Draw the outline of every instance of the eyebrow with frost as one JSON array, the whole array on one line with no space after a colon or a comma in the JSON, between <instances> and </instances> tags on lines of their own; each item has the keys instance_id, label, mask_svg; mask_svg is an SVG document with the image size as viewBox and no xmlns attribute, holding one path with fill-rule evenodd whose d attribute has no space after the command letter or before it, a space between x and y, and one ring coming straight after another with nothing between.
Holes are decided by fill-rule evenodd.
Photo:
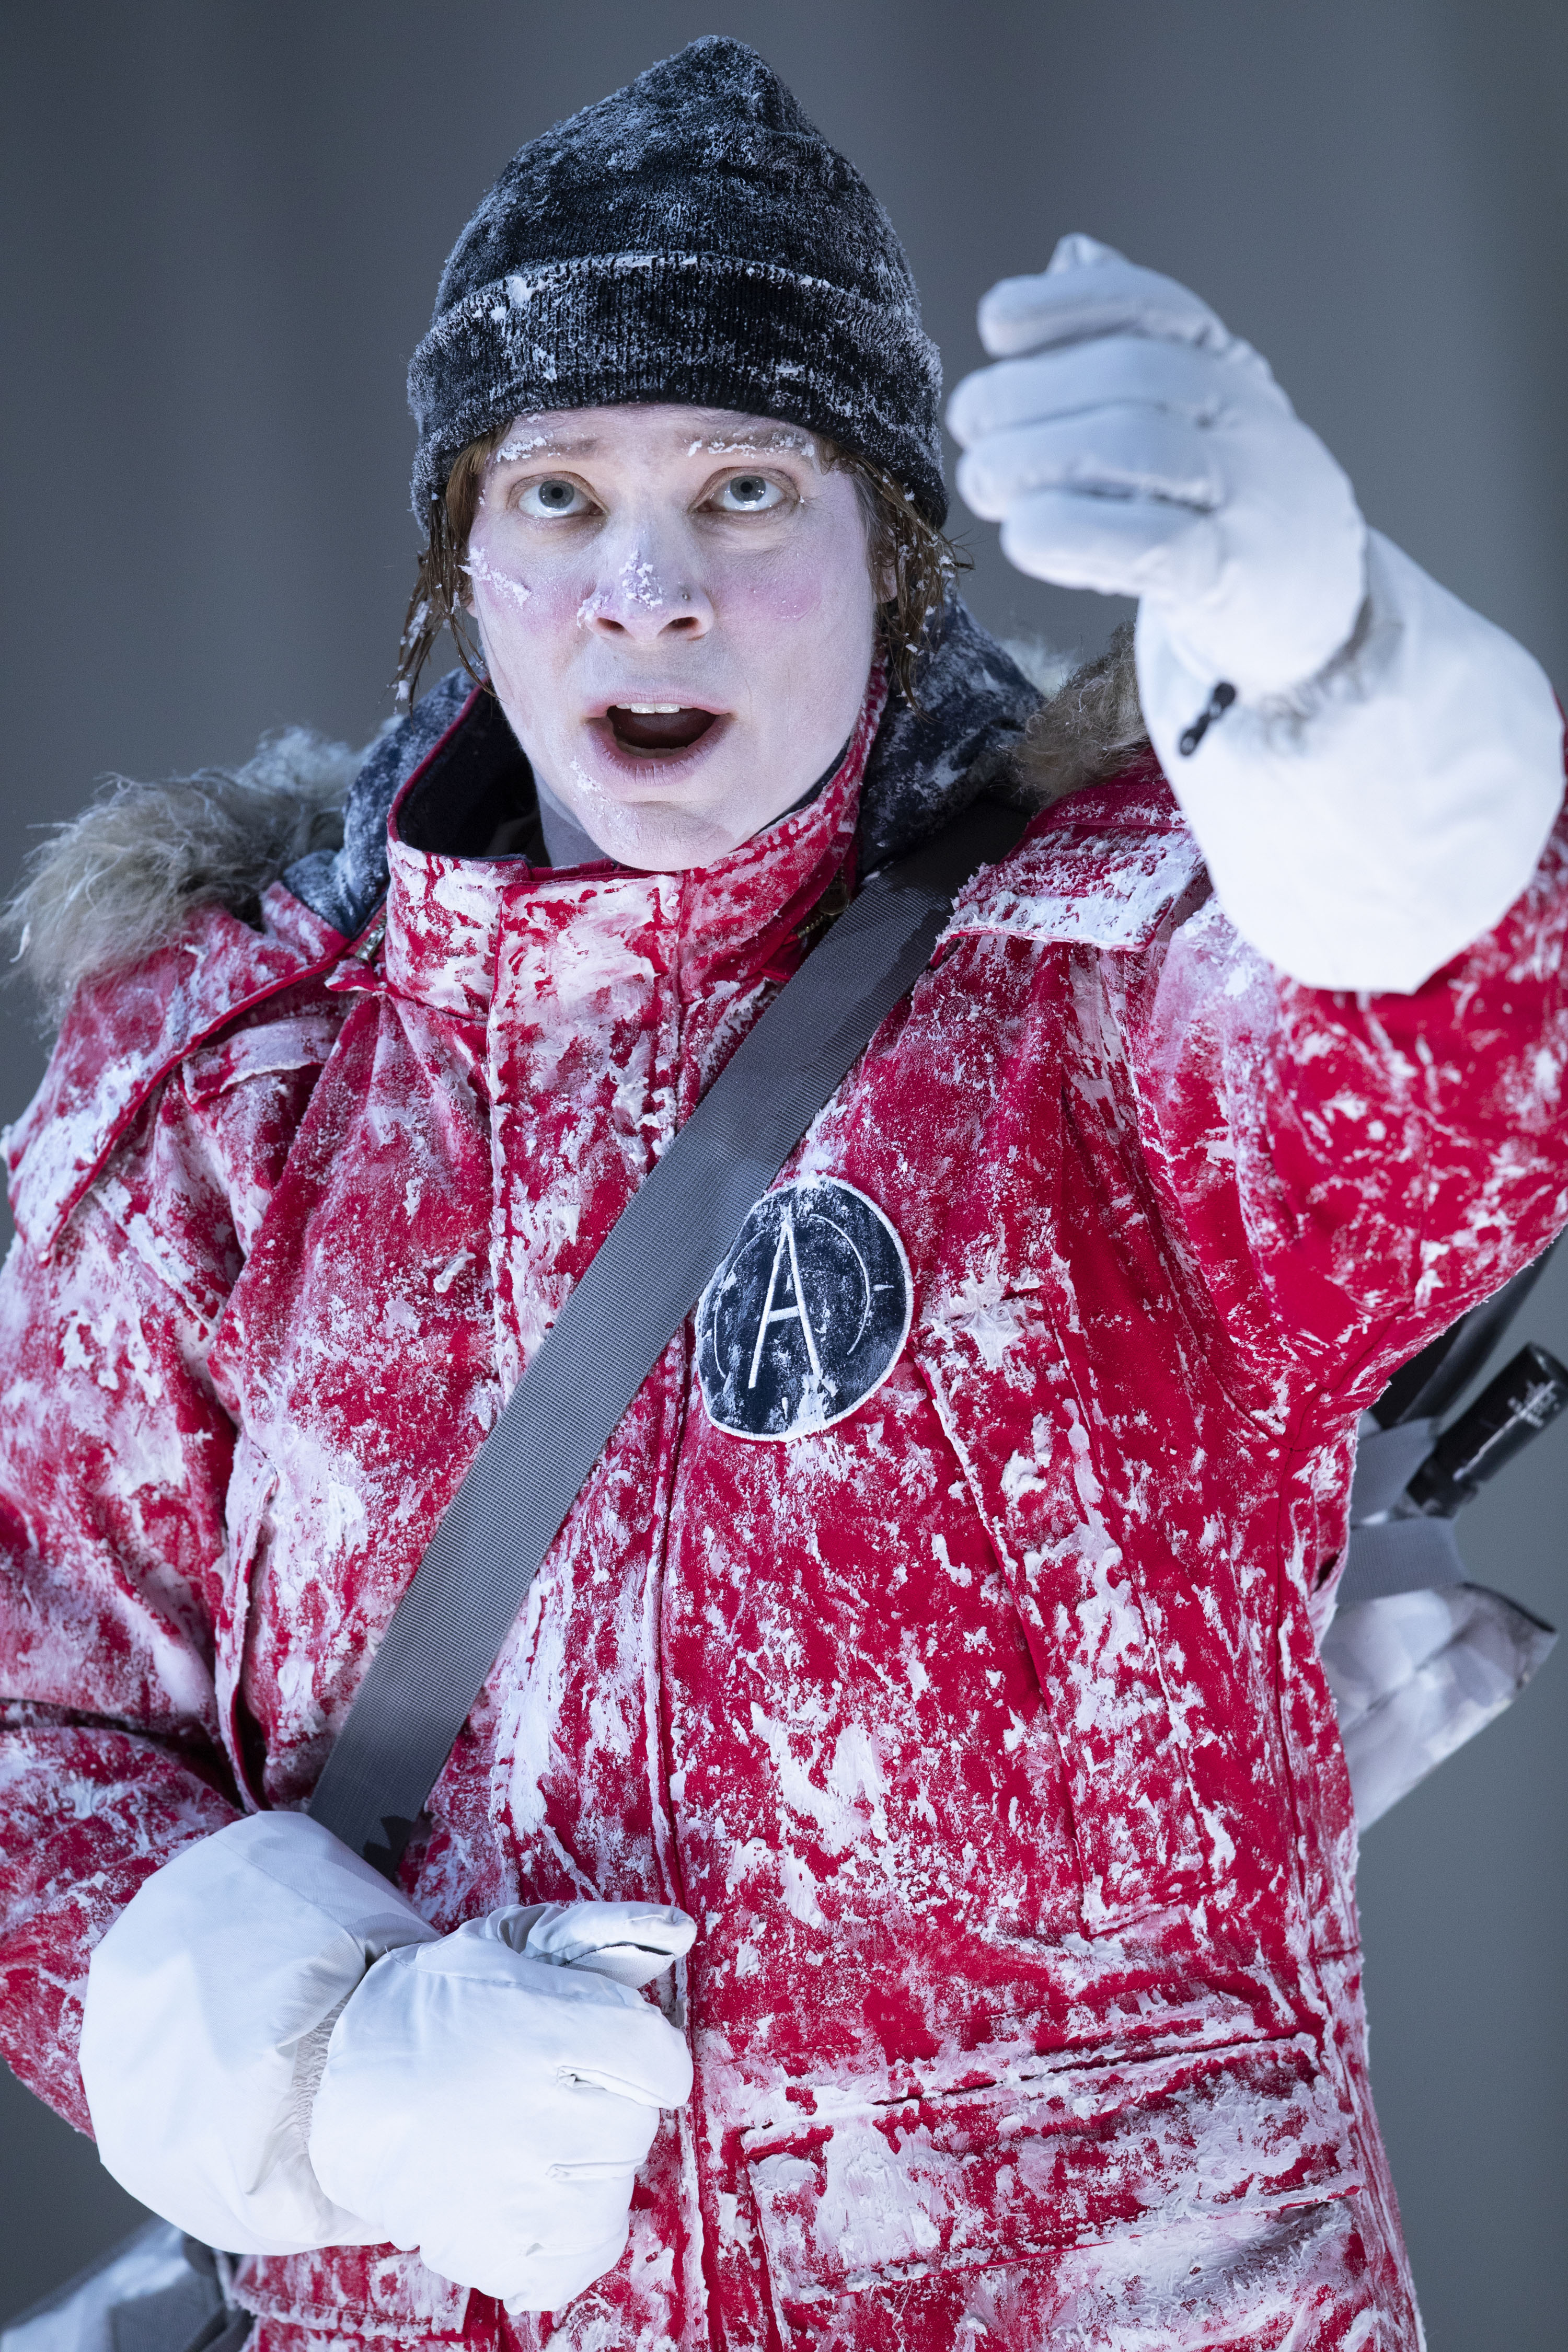
<instances>
[{"instance_id":1,"label":"eyebrow with frost","mask_svg":"<svg viewBox=\"0 0 1568 2352\"><path fill-rule=\"evenodd\" d=\"M767 419L756 419L755 427L736 435L732 430L709 437L687 438L680 428L669 436L672 446L684 439L685 456L797 455L821 471L818 446L814 437L799 430ZM491 453L490 467L531 457L589 457L599 454L605 446L601 435L554 431L531 434L513 432Z\"/></svg>"}]
</instances>

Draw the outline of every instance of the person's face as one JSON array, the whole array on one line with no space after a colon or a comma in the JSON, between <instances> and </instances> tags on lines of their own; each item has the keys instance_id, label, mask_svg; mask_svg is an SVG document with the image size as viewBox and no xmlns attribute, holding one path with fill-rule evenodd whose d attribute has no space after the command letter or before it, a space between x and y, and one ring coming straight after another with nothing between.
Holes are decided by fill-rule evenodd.
<instances>
[{"instance_id":1,"label":"person's face","mask_svg":"<svg viewBox=\"0 0 1568 2352\"><path fill-rule=\"evenodd\" d=\"M789 425L721 410L636 404L519 417L501 442L484 476L467 559L472 605L494 690L537 776L609 856L641 869L676 869L711 863L764 826L805 793L847 740L861 706L873 655L875 604L863 517L852 478L820 467L812 436Z\"/></svg>"}]
</instances>

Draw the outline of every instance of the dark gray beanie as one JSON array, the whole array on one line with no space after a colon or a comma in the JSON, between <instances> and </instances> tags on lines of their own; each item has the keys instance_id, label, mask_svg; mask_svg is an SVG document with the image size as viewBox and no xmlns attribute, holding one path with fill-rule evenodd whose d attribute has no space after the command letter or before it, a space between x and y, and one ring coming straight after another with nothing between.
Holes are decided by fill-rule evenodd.
<instances>
[{"instance_id":1,"label":"dark gray beanie","mask_svg":"<svg viewBox=\"0 0 1568 2352\"><path fill-rule=\"evenodd\" d=\"M745 44L707 36L521 150L475 214L446 264L431 327L412 358L407 391L419 434L412 491L421 520L464 445L521 413L605 404L667 401L765 415L825 435L888 470L937 525L946 515L938 428L941 357L923 328L910 268L885 212L855 169L824 140L764 60Z\"/></svg>"}]
</instances>

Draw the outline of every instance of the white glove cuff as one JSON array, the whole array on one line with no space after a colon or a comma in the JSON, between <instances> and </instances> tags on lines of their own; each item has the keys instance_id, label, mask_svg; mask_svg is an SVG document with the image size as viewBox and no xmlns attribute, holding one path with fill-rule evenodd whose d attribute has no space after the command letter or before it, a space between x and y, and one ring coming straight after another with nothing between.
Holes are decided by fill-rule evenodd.
<instances>
[{"instance_id":1,"label":"white glove cuff","mask_svg":"<svg viewBox=\"0 0 1568 2352\"><path fill-rule=\"evenodd\" d=\"M1136 658L1141 703L1155 750L1205 854L1221 906L1244 940L1295 979L1321 989L1409 992L1496 924L1531 878L1563 799L1563 723L1549 680L1524 648L1440 587L1389 541L1368 534L1368 599L1352 642L1313 679L1292 695L1238 700L1211 719L1195 749L1184 754L1180 740L1209 706L1217 677L1194 669L1148 599L1138 609Z\"/></svg>"},{"instance_id":2,"label":"white glove cuff","mask_svg":"<svg viewBox=\"0 0 1568 2352\"><path fill-rule=\"evenodd\" d=\"M331 2243L374 2242L379 2233L324 2194L306 2152L310 2102L336 2016L374 1960L395 1948L436 1937L403 1895L319 1825L298 1813L249 1816L189 1848L149 1879L97 1948L89 1968L80 2063L100 2158L110 2173L153 2210L208 2242L234 2252L280 2253Z\"/></svg>"}]
</instances>

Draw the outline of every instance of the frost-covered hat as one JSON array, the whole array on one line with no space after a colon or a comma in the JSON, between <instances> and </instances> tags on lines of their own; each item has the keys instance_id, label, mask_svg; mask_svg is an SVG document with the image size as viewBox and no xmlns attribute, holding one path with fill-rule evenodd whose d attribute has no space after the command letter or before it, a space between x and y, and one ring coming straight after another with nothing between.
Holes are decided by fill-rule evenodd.
<instances>
[{"instance_id":1,"label":"frost-covered hat","mask_svg":"<svg viewBox=\"0 0 1568 2352\"><path fill-rule=\"evenodd\" d=\"M443 270L433 322L412 359L407 391L419 434L412 491L421 521L467 443L525 412L646 400L716 406L777 417L826 436L889 472L938 527L946 516L938 433L941 358L923 329L911 270L886 213L855 169L822 138L764 59L740 41L707 36L519 151L468 224Z\"/></svg>"}]
</instances>

